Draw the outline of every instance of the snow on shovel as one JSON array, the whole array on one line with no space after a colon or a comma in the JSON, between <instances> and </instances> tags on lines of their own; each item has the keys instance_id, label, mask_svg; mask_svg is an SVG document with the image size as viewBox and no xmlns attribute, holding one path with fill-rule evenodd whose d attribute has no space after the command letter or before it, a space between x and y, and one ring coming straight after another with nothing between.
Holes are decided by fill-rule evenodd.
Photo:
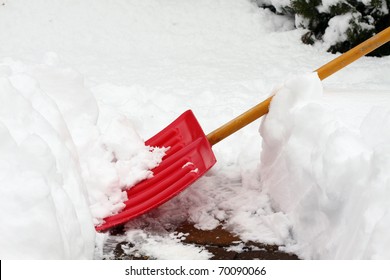
<instances>
[{"instance_id":1,"label":"snow on shovel","mask_svg":"<svg viewBox=\"0 0 390 280\"><path fill-rule=\"evenodd\" d=\"M216 160L211 147L220 141L267 113L273 96L265 100L229 122L218 128L206 136L191 110L185 112L169 125L144 143L149 146L160 147L170 147L161 164L153 170L154 177L141 182L127 191L128 199L125 203L125 208L119 213L104 219L104 223L96 227L96 231L102 231L124 223L159 206L179 193L193 183L211 168L215 164ZM388 28L343 54L316 70L320 79L324 79L361 57L390 41L390 26Z\"/></svg>"}]
</instances>

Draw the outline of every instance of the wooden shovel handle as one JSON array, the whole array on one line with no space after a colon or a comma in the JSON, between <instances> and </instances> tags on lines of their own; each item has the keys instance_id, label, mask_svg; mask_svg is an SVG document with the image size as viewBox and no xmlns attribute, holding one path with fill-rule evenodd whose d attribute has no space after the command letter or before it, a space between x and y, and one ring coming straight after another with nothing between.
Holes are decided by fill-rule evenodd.
<instances>
[{"instance_id":1,"label":"wooden shovel handle","mask_svg":"<svg viewBox=\"0 0 390 280\"><path fill-rule=\"evenodd\" d=\"M316 70L319 77L322 80L348 65L363 56L378 48L382 45L390 41L390 26L384 30L348 51L329 62ZM220 127L216 129L207 135L207 138L210 144L213 145L219 142L245 126L249 124L268 113L269 108L272 98L272 96L262 102Z\"/></svg>"}]
</instances>

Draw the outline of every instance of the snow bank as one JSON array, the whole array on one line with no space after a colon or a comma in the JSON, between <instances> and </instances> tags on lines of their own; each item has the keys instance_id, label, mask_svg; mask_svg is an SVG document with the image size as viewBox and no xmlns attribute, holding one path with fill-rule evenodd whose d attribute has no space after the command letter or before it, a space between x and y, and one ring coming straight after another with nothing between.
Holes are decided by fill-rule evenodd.
<instances>
[{"instance_id":1,"label":"snow bank","mask_svg":"<svg viewBox=\"0 0 390 280\"><path fill-rule=\"evenodd\" d=\"M27 74L27 67L23 64L8 60L0 64L0 83L1 105L0 116L1 138L0 198L1 216L0 235L1 258L91 258L94 245L94 230L86 196L87 192L81 176L77 153L64 120L54 101L45 94L39 86L37 81Z\"/></svg>"},{"instance_id":2,"label":"snow bank","mask_svg":"<svg viewBox=\"0 0 390 280\"><path fill-rule=\"evenodd\" d=\"M372 100L375 93L366 93L365 99L369 112L361 111L362 118L357 118L352 123L345 109L332 107L324 96L321 82L315 73L303 76L290 78L277 93L272 102L269 112L261 126L261 134L263 138L263 147L260 172L264 189L270 196L275 209L285 212L291 220L294 243L286 247L298 253L301 257L313 259L390 259L388 237L390 233L390 205L387 198L390 194L390 146L390 112L388 104L378 103L375 107ZM350 104L354 102L351 97Z\"/></svg>"},{"instance_id":3,"label":"snow bank","mask_svg":"<svg viewBox=\"0 0 390 280\"><path fill-rule=\"evenodd\" d=\"M123 190L152 175L150 169L158 164L164 154L164 150L147 147L135 131L130 121L123 116L108 119L102 133L97 125L98 117L98 108L94 96L84 85L83 77L75 71L60 65L56 54L48 53L43 64L28 65L11 59L5 59L0 65L0 92L1 96L0 125L1 140L0 197L0 236L1 258L60 259L93 258L95 235L94 225L101 223L103 218L117 212L124 207L123 201L128 198Z\"/></svg>"}]
</instances>

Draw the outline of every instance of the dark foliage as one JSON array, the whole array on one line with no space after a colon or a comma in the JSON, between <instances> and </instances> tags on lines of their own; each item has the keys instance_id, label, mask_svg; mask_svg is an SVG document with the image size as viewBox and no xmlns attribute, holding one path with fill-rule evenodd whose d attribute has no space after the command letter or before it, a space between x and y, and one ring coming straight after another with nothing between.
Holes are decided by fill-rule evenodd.
<instances>
[{"instance_id":1,"label":"dark foliage","mask_svg":"<svg viewBox=\"0 0 390 280\"><path fill-rule=\"evenodd\" d=\"M255 0L260 7L269 8L275 13L295 16L297 28L304 28L309 31L302 37L302 41L307 44L313 44L317 41L322 41L326 37L325 34L331 32L335 25L329 24L332 19L336 17L346 16L349 20L347 29L343 30L345 36L343 40L338 38L331 42L326 42L330 45L328 51L333 53L340 52L344 52L348 50L384 29L390 26L390 0L371 0L366 4L361 0L341 0L335 1L330 5L326 5L326 2L321 0L290 0L288 5L282 6L280 4L274 5L279 1L263 0ZM377 56L390 55L390 42L385 45L370 54Z\"/></svg>"}]
</instances>

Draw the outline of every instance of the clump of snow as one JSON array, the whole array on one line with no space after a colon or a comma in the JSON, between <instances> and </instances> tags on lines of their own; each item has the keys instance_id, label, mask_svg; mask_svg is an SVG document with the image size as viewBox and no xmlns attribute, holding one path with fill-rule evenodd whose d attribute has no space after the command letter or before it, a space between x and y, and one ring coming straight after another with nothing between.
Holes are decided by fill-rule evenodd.
<instances>
[{"instance_id":1,"label":"clump of snow","mask_svg":"<svg viewBox=\"0 0 390 280\"><path fill-rule=\"evenodd\" d=\"M364 116L362 123L355 120L355 123L345 122L343 116L335 113L334 107L328 105L323 95L323 88L316 74L308 74L304 76L290 78L277 93L272 102L270 110L261 127L261 134L263 138L263 148L260 171L264 190L269 194L275 208L286 213L291 221L294 243L287 247L305 258L320 259L369 259L373 258L386 259L390 257L389 252L382 247L386 242L386 237L390 232L390 226L387 221L390 210L385 198L390 195L390 182L388 172L390 165L390 151L388 146L390 123L390 110L386 107L376 106ZM366 101L370 105L370 97Z\"/></svg>"},{"instance_id":2,"label":"clump of snow","mask_svg":"<svg viewBox=\"0 0 390 280\"><path fill-rule=\"evenodd\" d=\"M345 13L347 14L339 15L335 16L329 20L328 25L323 36L323 41L326 46L334 45L339 42L343 42L348 40L348 36L347 32L350 27L352 21L363 30L369 30L374 28L373 24L369 24L357 21L360 15L361 17L360 13Z\"/></svg>"},{"instance_id":3,"label":"clump of snow","mask_svg":"<svg viewBox=\"0 0 390 280\"><path fill-rule=\"evenodd\" d=\"M347 33L346 33L349 27L351 20L353 20L354 16L351 12L346 14L340 15L335 16L329 20L328 25L323 36L323 40L325 44L332 45L338 42L342 42L347 40Z\"/></svg>"},{"instance_id":4,"label":"clump of snow","mask_svg":"<svg viewBox=\"0 0 390 280\"><path fill-rule=\"evenodd\" d=\"M140 256L148 256L153 259L166 260L170 260L174 254L176 260L186 260L190 259L197 260L205 260L210 259L213 255L202 247L198 247L192 244L183 245L181 242L182 238L181 234L174 233L167 235L162 234L156 235L151 235L141 230L136 230L128 232L126 239L131 245L127 249L125 245L121 247L125 253L132 255L140 254Z\"/></svg>"},{"instance_id":5,"label":"clump of snow","mask_svg":"<svg viewBox=\"0 0 390 280\"><path fill-rule=\"evenodd\" d=\"M144 142L135 130L133 125L129 119L124 116L119 116L113 119L99 137L96 144L91 143L88 153L83 154L83 163L86 181L90 190L90 200L93 217L95 218L95 224L100 224L103 218L110 216L119 212L125 206L123 202L128 199L125 191L139 182L153 176L152 169L158 165L165 153L165 149L149 147L145 146Z\"/></svg>"},{"instance_id":6,"label":"clump of snow","mask_svg":"<svg viewBox=\"0 0 390 280\"><path fill-rule=\"evenodd\" d=\"M342 4L343 1L341 0L322 0L321 3L321 5L319 5L316 7L319 12L322 13L328 13L330 12L330 8L335 6L339 4ZM372 0L368 0L370 1Z\"/></svg>"}]
</instances>

